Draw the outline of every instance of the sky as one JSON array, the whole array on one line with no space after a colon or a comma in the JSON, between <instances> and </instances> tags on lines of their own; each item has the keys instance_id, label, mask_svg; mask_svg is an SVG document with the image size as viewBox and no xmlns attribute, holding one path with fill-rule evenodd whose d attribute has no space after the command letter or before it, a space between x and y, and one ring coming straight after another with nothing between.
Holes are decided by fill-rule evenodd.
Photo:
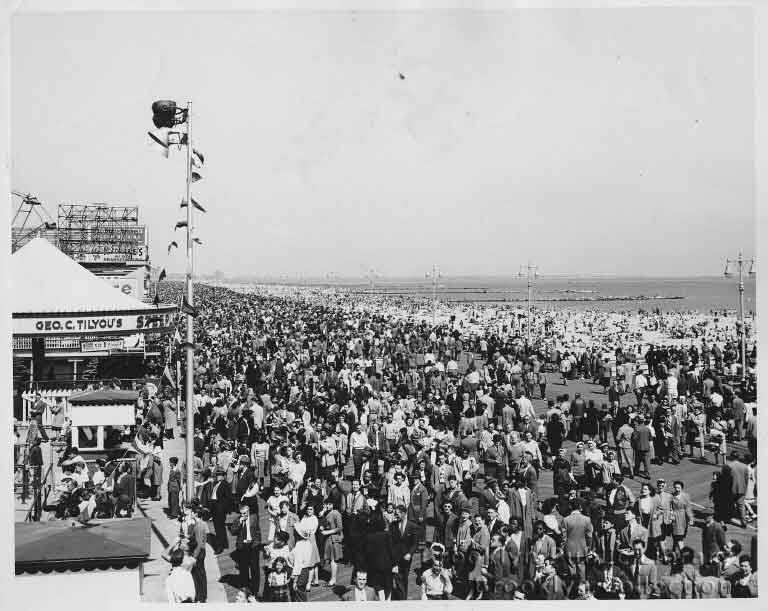
<instances>
[{"instance_id":1,"label":"sky","mask_svg":"<svg viewBox=\"0 0 768 611\"><path fill-rule=\"evenodd\" d=\"M198 217L195 231L204 244L196 253L197 271L259 276L360 276L373 267L381 276L423 276L435 262L446 276L517 273L520 265L532 260L543 274L717 275L739 250L751 257L755 244L753 17L749 8L642 8L498 12L151 14L48 14L16 16L12 23L12 188L37 195L54 216L59 204L101 202L139 206L141 220L149 226L151 263L172 272L183 271L183 250L167 255L166 244L184 237L173 231L185 185L184 154L177 151L164 160L149 145L152 100L193 101L193 141L205 156L204 179L193 186L193 195L209 212Z\"/></svg>"}]
</instances>

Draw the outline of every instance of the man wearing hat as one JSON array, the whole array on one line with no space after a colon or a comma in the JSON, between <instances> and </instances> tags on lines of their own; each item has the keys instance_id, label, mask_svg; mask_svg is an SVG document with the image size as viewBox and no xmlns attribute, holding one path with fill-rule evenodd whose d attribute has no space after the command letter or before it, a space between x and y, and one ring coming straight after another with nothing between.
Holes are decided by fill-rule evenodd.
<instances>
[{"instance_id":1,"label":"man wearing hat","mask_svg":"<svg viewBox=\"0 0 768 611\"><path fill-rule=\"evenodd\" d=\"M169 472L167 485L168 503L168 515L172 518L179 517L180 509L179 499L181 491L181 486L182 474L178 464L179 461L177 457L173 456L169 458L170 471Z\"/></svg>"},{"instance_id":2,"label":"man wearing hat","mask_svg":"<svg viewBox=\"0 0 768 611\"><path fill-rule=\"evenodd\" d=\"M225 470L220 467L215 470L215 476L216 480L213 484L209 501L209 509L212 515L214 526L214 538L213 542L214 552L217 556L224 550L228 548L228 539L226 529L226 517L232 505L232 495L230 487L225 480Z\"/></svg>"},{"instance_id":3,"label":"man wearing hat","mask_svg":"<svg viewBox=\"0 0 768 611\"><path fill-rule=\"evenodd\" d=\"M650 454L652 449L653 435L651 430L646 423L645 418L642 414L637 417L638 425L632 436L632 442L635 453L635 472L639 477L640 473L640 464L643 464L645 471L644 477L650 479Z\"/></svg>"}]
</instances>

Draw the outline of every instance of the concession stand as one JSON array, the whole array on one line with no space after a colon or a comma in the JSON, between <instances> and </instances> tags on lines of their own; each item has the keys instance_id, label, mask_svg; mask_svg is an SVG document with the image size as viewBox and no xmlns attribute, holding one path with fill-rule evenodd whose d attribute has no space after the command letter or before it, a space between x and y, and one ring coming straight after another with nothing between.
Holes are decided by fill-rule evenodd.
<instances>
[{"instance_id":1,"label":"concession stand","mask_svg":"<svg viewBox=\"0 0 768 611\"><path fill-rule=\"evenodd\" d=\"M76 262L45 239L39 237L31 240L11 256L11 296L14 378L14 416L21 421L27 421L30 400L38 391L48 403L67 398L74 388L85 388L89 381L141 378L146 370L146 360L161 356L162 347L166 346L176 318L177 306L173 304L147 304L111 286Z\"/></svg>"},{"instance_id":2,"label":"concession stand","mask_svg":"<svg viewBox=\"0 0 768 611\"><path fill-rule=\"evenodd\" d=\"M126 390L106 390L104 391L89 391L73 393L68 399L71 424L71 446L82 451L92 450L96 452L113 451L131 446L122 441L123 428L135 425L138 392Z\"/></svg>"}]
</instances>

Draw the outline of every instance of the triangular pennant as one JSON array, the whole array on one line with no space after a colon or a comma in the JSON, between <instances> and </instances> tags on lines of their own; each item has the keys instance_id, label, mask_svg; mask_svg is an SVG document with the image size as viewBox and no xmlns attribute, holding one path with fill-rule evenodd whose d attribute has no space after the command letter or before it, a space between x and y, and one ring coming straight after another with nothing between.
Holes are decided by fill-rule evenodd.
<instances>
[{"instance_id":1,"label":"triangular pennant","mask_svg":"<svg viewBox=\"0 0 768 611\"><path fill-rule=\"evenodd\" d=\"M167 131L158 130L157 132L148 131L147 133L151 140L154 146L165 158L169 158L169 145L167 139Z\"/></svg>"},{"instance_id":2,"label":"triangular pennant","mask_svg":"<svg viewBox=\"0 0 768 611\"><path fill-rule=\"evenodd\" d=\"M166 365L163 374L163 378L167 380L172 388L176 388L176 385L173 379L172 380L170 369L168 365Z\"/></svg>"},{"instance_id":3,"label":"triangular pennant","mask_svg":"<svg viewBox=\"0 0 768 611\"><path fill-rule=\"evenodd\" d=\"M188 302L185 296L183 299L181 308L182 312L193 317L193 318L198 316L198 311L195 307L188 303Z\"/></svg>"},{"instance_id":4,"label":"triangular pennant","mask_svg":"<svg viewBox=\"0 0 768 611\"><path fill-rule=\"evenodd\" d=\"M204 163L204 158L203 154L196 149L193 148L193 160L196 158L199 162L201 168Z\"/></svg>"},{"instance_id":5,"label":"triangular pennant","mask_svg":"<svg viewBox=\"0 0 768 611\"><path fill-rule=\"evenodd\" d=\"M168 253L170 254L171 249L174 248L178 248L178 244L176 241L172 241L168 246Z\"/></svg>"},{"instance_id":6,"label":"triangular pennant","mask_svg":"<svg viewBox=\"0 0 768 611\"><path fill-rule=\"evenodd\" d=\"M194 208L201 211L202 212L207 212L205 208L204 208L193 198L191 198L192 203ZM187 206L186 201L182 199L180 206L182 208L186 208Z\"/></svg>"},{"instance_id":7,"label":"triangular pennant","mask_svg":"<svg viewBox=\"0 0 768 611\"><path fill-rule=\"evenodd\" d=\"M166 277L167 276L166 271L165 269L162 269L158 277L158 282L162 282Z\"/></svg>"},{"instance_id":8,"label":"triangular pennant","mask_svg":"<svg viewBox=\"0 0 768 611\"><path fill-rule=\"evenodd\" d=\"M202 175L195 171L194 170L191 174L191 182L193 183L198 181L202 179Z\"/></svg>"}]
</instances>

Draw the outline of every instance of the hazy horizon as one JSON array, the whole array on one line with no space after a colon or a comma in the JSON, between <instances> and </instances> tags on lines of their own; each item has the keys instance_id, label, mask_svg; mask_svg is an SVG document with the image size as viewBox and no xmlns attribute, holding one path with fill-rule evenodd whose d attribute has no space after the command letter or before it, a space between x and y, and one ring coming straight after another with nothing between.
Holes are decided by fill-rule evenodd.
<instances>
[{"instance_id":1,"label":"hazy horizon","mask_svg":"<svg viewBox=\"0 0 768 611\"><path fill-rule=\"evenodd\" d=\"M194 185L193 195L209 212L197 216L196 233L204 244L196 253L197 272L278 277L284 275L362 277L372 268L386 277L420 277L438 263L445 277L514 273L529 260L544 274L631 277L718 276L727 257L754 255L756 224L755 197L753 12L751 8L667 7L577 10L380 12L126 13L26 14L12 18L12 188L37 195L52 215L60 203L109 202L140 207L140 220L148 225L153 266L183 272L183 248L166 255L167 243L184 237L174 230L184 185L183 155L176 151L165 160L151 150L146 131L152 128L150 104L157 99L193 100L193 143L205 156L204 179Z\"/></svg>"}]
</instances>

